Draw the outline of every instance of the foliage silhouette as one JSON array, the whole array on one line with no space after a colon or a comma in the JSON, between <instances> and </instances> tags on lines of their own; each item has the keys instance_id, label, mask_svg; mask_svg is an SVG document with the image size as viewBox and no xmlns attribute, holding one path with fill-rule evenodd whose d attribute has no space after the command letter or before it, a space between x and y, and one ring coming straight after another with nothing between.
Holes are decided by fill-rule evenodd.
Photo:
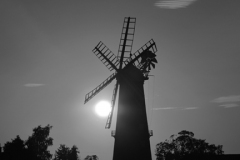
<instances>
[{"instance_id":1,"label":"foliage silhouette","mask_svg":"<svg viewBox=\"0 0 240 160\"><path fill-rule=\"evenodd\" d=\"M17 134L17 137L10 142L8 142L3 146L3 150L4 150L3 154L1 158L8 160L13 160L17 159L21 160L26 159L26 150L24 142Z\"/></svg>"},{"instance_id":2,"label":"foliage silhouette","mask_svg":"<svg viewBox=\"0 0 240 160\"><path fill-rule=\"evenodd\" d=\"M49 138L50 129L53 127L49 125L48 125L45 127L38 126L38 127L33 129L33 133L31 137L30 135L28 139L25 143L25 144L27 148L28 155L30 159L39 160L49 160L52 158L52 154L48 151L48 147L53 145L53 140L50 136Z\"/></svg>"},{"instance_id":3,"label":"foliage silhouette","mask_svg":"<svg viewBox=\"0 0 240 160\"><path fill-rule=\"evenodd\" d=\"M73 146L70 151L71 151L69 156L69 160L79 160L80 159L78 155L80 152L77 147L78 146L73 145Z\"/></svg>"},{"instance_id":4,"label":"foliage silhouette","mask_svg":"<svg viewBox=\"0 0 240 160\"><path fill-rule=\"evenodd\" d=\"M16 160L14 159L23 160L50 160L52 156L48 150L46 149L53 144L53 140L50 136L49 138L50 129L53 127L49 125L45 126L47 127L43 127L39 126L33 129L33 134L25 141L23 140L18 136L10 142L6 142L4 146L3 147L2 159L5 160Z\"/></svg>"},{"instance_id":5,"label":"foliage silhouette","mask_svg":"<svg viewBox=\"0 0 240 160\"><path fill-rule=\"evenodd\" d=\"M61 144L59 148L58 147L57 151L55 151L54 159L52 160L79 160L78 153L81 153L77 150L79 149L74 145L71 149L68 147L62 144Z\"/></svg>"},{"instance_id":6,"label":"foliage silhouette","mask_svg":"<svg viewBox=\"0 0 240 160\"><path fill-rule=\"evenodd\" d=\"M88 155L84 160L98 160L99 158L95 155L90 155L92 156Z\"/></svg>"},{"instance_id":7,"label":"foliage silhouette","mask_svg":"<svg viewBox=\"0 0 240 160\"><path fill-rule=\"evenodd\" d=\"M70 148L63 144L60 145L60 146L55 152L54 158L52 159L52 155L48 149L49 146L53 145L53 138L49 137L50 131L52 128L52 126L48 125L44 127L39 126L33 129L33 131L32 135L28 137L27 141L22 140L19 136L16 136L16 138L11 140L10 142L6 142L2 148L1 146L0 149L0 160L17 160L15 159L22 160L73 160L80 160L79 155L77 155L81 152L78 150L77 146L74 145ZM95 155L91 155L93 156L88 156L84 159L89 160L98 160L98 157ZM2 153L1 147L4 151Z\"/></svg>"},{"instance_id":8,"label":"foliage silhouette","mask_svg":"<svg viewBox=\"0 0 240 160\"><path fill-rule=\"evenodd\" d=\"M156 147L155 155L157 156L157 160L180 160L187 156L194 156L213 155L222 155L223 153L222 149L222 145L215 146L214 144L209 144L203 140L194 138L194 133L189 131L184 130L180 132L179 131L178 136L174 135L170 136L170 140L166 140L157 144Z\"/></svg>"},{"instance_id":9,"label":"foliage silhouette","mask_svg":"<svg viewBox=\"0 0 240 160\"><path fill-rule=\"evenodd\" d=\"M61 144L59 148L55 151L54 159L52 160L68 160L68 156L70 152L70 149L66 146L62 144Z\"/></svg>"}]
</instances>

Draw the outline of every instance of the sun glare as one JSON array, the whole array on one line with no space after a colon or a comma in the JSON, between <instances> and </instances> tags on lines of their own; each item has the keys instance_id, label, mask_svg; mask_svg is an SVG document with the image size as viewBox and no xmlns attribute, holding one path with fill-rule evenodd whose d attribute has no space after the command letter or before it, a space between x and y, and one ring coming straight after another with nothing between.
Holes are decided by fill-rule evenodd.
<instances>
[{"instance_id":1,"label":"sun glare","mask_svg":"<svg viewBox=\"0 0 240 160\"><path fill-rule=\"evenodd\" d=\"M110 114L111 108L111 104L107 101L101 101L97 103L95 107L95 111L97 114L98 115L102 117L104 117L108 116L109 112Z\"/></svg>"}]
</instances>

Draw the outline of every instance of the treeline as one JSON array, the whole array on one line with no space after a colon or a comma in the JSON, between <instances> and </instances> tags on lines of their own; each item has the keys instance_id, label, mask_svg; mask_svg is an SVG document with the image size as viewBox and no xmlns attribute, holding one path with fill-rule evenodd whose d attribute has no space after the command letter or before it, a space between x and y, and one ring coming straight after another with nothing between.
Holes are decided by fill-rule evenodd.
<instances>
[{"instance_id":1,"label":"treeline","mask_svg":"<svg viewBox=\"0 0 240 160\"><path fill-rule=\"evenodd\" d=\"M80 152L75 144L70 148L63 144L62 143L53 156L48 149L48 147L53 145L53 139L49 135L52 126L48 125L44 127L39 126L33 129L32 135L25 141L18 136L10 141L5 143L3 147L3 151L0 152L0 160L80 160L79 156ZM194 133L189 131L183 130L176 135L172 135L169 140L165 140L164 142L161 142L156 145L155 155L157 160L172 160L195 159L199 158L202 159L207 159L203 157L214 157L218 155L222 155L224 153L222 149L223 145L216 145L207 143L205 140L195 138ZM83 159L86 160L98 160L98 157L95 155L89 155Z\"/></svg>"},{"instance_id":2,"label":"treeline","mask_svg":"<svg viewBox=\"0 0 240 160\"><path fill-rule=\"evenodd\" d=\"M171 135L169 140L165 140L164 142L161 142L156 145L155 155L157 160L186 160L190 159L193 160L218 159L218 156L223 155L224 151L222 149L223 146L221 145L210 144L204 140L195 138L194 133L189 131L184 130L180 132L179 131L178 135Z\"/></svg>"},{"instance_id":3,"label":"treeline","mask_svg":"<svg viewBox=\"0 0 240 160\"><path fill-rule=\"evenodd\" d=\"M50 129L51 131L52 126L48 125L44 127L39 126L33 129L33 132L31 136L30 135L26 141L22 140L17 134L16 138L11 140L10 142L6 142L2 148L2 150L0 153L0 160L80 160L79 156L80 152L77 147L77 146L74 145L70 148L63 144L61 144L59 148L56 150L54 155L52 155L48 149L48 147L53 145L53 138L49 137ZM98 157L95 155L89 155L83 160L98 160Z\"/></svg>"}]
</instances>

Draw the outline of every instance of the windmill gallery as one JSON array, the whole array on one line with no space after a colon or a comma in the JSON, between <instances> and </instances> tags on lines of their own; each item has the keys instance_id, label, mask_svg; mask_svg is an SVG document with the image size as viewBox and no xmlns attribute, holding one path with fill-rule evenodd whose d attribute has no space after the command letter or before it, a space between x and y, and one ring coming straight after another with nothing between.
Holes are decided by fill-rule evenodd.
<instances>
[{"instance_id":1,"label":"windmill gallery","mask_svg":"<svg viewBox=\"0 0 240 160\"><path fill-rule=\"evenodd\" d=\"M135 30L136 18L129 17L125 17L121 34L120 42L117 56L113 53L100 41L93 50L93 53L101 60L110 71L116 71L112 74L98 86L85 95L85 103L89 101L92 98L115 79L117 81L113 91L113 95L111 105L112 109L108 117L105 128L108 129L111 127L112 118L116 99L118 90L119 88L119 95L116 128L115 132L112 132L112 136L115 138L113 160L130 160L134 159L143 160L151 160L150 140L149 139L152 135L152 131L149 131L148 127L143 85L145 80L148 80L148 75L152 67L155 68L155 63L157 63L156 56L157 48L155 43L152 39L149 41L134 53L132 55L132 48Z\"/></svg>"}]
</instances>

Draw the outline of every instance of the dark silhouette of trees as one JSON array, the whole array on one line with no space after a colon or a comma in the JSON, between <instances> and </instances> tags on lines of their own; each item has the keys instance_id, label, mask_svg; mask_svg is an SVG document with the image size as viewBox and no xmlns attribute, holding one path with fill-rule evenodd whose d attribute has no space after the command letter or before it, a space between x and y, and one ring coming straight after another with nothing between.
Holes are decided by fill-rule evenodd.
<instances>
[{"instance_id":1,"label":"dark silhouette of trees","mask_svg":"<svg viewBox=\"0 0 240 160\"><path fill-rule=\"evenodd\" d=\"M69 156L69 160L80 160L79 156L78 155L80 152L77 147L78 146L73 145L73 146L70 151L71 151Z\"/></svg>"},{"instance_id":2,"label":"dark silhouette of trees","mask_svg":"<svg viewBox=\"0 0 240 160\"><path fill-rule=\"evenodd\" d=\"M61 144L59 148L55 151L54 159L52 160L68 160L68 156L70 152L70 149L66 146L62 144Z\"/></svg>"},{"instance_id":3,"label":"dark silhouette of trees","mask_svg":"<svg viewBox=\"0 0 240 160\"><path fill-rule=\"evenodd\" d=\"M52 155L48 149L49 146L53 145L53 140L50 136L49 138L50 129L53 127L49 125L48 125L45 127L38 126L38 127L33 129L33 133L31 137L30 135L28 139L25 143L25 144L27 148L27 152L30 157L29 157L30 159L39 160L50 160L52 157Z\"/></svg>"},{"instance_id":4,"label":"dark silhouette of trees","mask_svg":"<svg viewBox=\"0 0 240 160\"><path fill-rule=\"evenodd\" d=\"M13 160L17 159L21 160L25 159L26 150L24 142L18 135L17 137L10 142L7 142L3 147L4 150L3 155L3 159L9 160Z\"/></svg>"},{"instance_id":5,"label":"dark silhouette of trees","mask_svg":"<svg viewBox=\"0 0 240 160\"><path fill-rule=\"evenodd\" d=\"M90 155L92 156L88 155L84 160L98 160L99 158L95 155Z\"/></svg>"},{"instance_id":6,"label":"dark silhouette of trees","mask_svg":"<svg viewBox=\"0 0 240 160\"><path fill-rule=\"evenodd\" d=\"M189 131L184 130L180 132L179 131L178 135L179 136L175 135L170 136L170 140L166 140L157 144L156 147L155 155L157 156L157 160L180 160L185 158L183 157L195 156L214 155L222 155L223 153L222 149L222 145L217 146L213 144L209 144L203 140L194 138L194 133Z\"/></svg>"},{"instance_id":7,"label":"dark silhouette of trees","mask_svg":"<svg viewBox=\"0 0 240 160\"><path fill-rule=\"evenodd\" d=\"M39 126L33 129L33 131L32 135L28 137L27 141L22 140L19 136L16 136L16 138L11 140L10 142L6 142L2 148L0 145L0 160L50 160L52 159L52 155L48 149L48 147L53 145L53 138L49 137L50 131L52 128L52 126L48 125L44 127ZM77 146L74 145L70 148L63 144L60 145L60 146L55 152L53 160L80 160L79 155L77 155L81 152L78 150ZM91 156L87 156L84 160L98 160L98 158L95 154ZM2 151L1 149L3 149L3 153Z\"/></svg>"},{"instance_id":8,"label":"dark silhouette of trees","mask_svg":"<svg viewBox=\"0 0 240 160\"><path fill-rule=\"evenodd\" d=\"M50 160L52 156L48 150L48 147L52 145L53 143L53 139L49 136L50 130L53 126L48 125L45 127L38 126L38 127L33 129L33 134L25 141L24 141L18 136L10 142L5 143L3 147L3 155L1 158L4 160L17 160L15 159L22 160Z\"/></svg>"},{"instance_id":9,"label":"dark silhouette of trees","mask_svg":"<svg viewBox=\"0 0 240 160\"><path fill-rule=\"evenodd\" d=\"M58 147L57 151L55 151L54 159L52 160L79 160L78 152L79 153L81 153L77 150L79 149L74 145L71 149L68 147L62 144L61 144L59 148Z\"/></svg>"}]
</instances>

